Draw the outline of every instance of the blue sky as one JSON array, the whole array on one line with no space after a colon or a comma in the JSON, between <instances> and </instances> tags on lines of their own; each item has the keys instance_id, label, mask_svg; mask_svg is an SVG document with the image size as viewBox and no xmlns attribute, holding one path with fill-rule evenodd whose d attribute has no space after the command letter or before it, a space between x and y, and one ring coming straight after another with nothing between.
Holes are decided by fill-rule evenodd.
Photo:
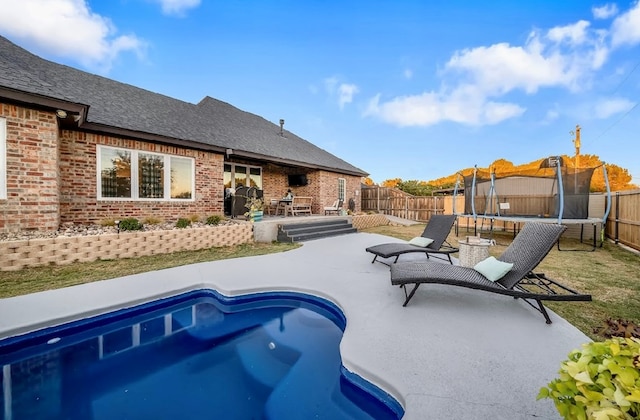
<instances>
[{"instance_id":1,"label":"blue sky","mask_svg":"<svg viewBox=\"0 0 640 420\"><path fill-rule=\"evenodd\" d=\"M475 165L486 167L501 157L517 165L548 156L575 153L572 131L578 123L582 128L581 154L597 154L602 160L628 169L636 184L640 184L640 108L640 10L639 1L606 3L575 0L470 2L466 1L282 1L138 0L1 0L0 35L45 58L193 103L209 95L276 123L283 117L286 128L369 173L376 183L392 178L429 181Z\"/></svg>"}]
</instances>

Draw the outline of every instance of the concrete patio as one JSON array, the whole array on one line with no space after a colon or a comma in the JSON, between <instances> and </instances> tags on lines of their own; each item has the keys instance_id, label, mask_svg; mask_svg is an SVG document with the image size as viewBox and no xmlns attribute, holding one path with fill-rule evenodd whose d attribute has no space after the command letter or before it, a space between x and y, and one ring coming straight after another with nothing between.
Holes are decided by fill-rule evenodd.
<instances>
[{"instance_id":1,"label":"concrete patio","mask_svg":"<svg viewBox=\"0 0 640 420\"><path fill-rule=\"evenodd\" d=\"M14 335L55 323L62 323L78 317L101 313L189 290L212 288L230 296L260 291L287 290L305 292L327 298L341 307L347 317L347 326L341 346L343 365L392 394L405 408L405 419L559 419L551 400L536 401L537 391L555 377L561 362L569 352L590 339L552 312L553 324L547 325L540 314L524 303L507 297L454 287L426 285L420 289L407 308L402 307L404 296L402 289L391 286L388 266L371 263L372 256L364 251L367 246L397 240L376 234L358 233L306 242L298 249L285 253L196 264L13 298L0 300L0 337ZM421 255L406 255L404 259L423 259Z\"/></svg>"}]
</instances>

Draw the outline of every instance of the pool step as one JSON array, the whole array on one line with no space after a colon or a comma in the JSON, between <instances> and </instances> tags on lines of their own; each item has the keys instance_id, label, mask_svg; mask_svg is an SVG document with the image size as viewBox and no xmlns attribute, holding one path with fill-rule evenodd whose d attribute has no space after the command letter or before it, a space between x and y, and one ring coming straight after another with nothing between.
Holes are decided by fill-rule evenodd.
<instances>
[{"instance_id":1,"label":"pool step","mask_svg":"<svg viewBox=\"0 0 640 420\"><path fill-rule=\"evenodd\" d=\"M277 241L282 242L297 242L358 232L357 229L353 227L349 220L345 219L332 220L303 223L282 224L278 225Z\"/></svg>"}]
</instances>

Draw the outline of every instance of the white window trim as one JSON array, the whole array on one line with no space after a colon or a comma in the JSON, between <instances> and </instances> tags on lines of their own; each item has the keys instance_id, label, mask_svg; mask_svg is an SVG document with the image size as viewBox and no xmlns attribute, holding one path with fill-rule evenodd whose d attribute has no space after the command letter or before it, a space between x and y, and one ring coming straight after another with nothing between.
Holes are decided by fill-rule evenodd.
<instances>
[{"instance_id":1,"label":"white window trim","mask_svg":"<svg viewBox=\"0 0 640 420\"><path fill-rule=\"evenodd\" d=\"M338 178L338 198L344 201L346 200L346 179L344 178Z\"/></svg>"},{"instance_id":2,"label":"white window trim","mask_svg":"<svg viewBox=\"0 0 640 420\"><path fill-rule=\"evenodd\" d=\"M7 177L7 166L6 143L7 139L6 120L5 118L0 118L0 199L7 199L7 187L6 183Z\"/></svg>"},{"instance_id":3,"label":"white window trim","mask_svg":"<svg viewBox=\"0 0 640 420\"><path fill-rule=\"evenodd\" d=\"M236 188L235 181L236 174L235 171L236 166L244 167L248 169L247 170L245 181L245 185L244 183L243 186L248 186L250 179L250 169L260 169L260 176L262 185L260 189L264 188L263 170L261 166L256 166L239 163L225 162L225 165L231 165L231 188Z\"/></svg>"},{"instance_id":4,"label":"white window trim","mask_svg":"<svg viewBox=\"0 0 640 420\"><path fill-rule=\"evenodd\" d=\"M195 202L195 159L187 156L171 155L141 150L129 149L121 147L116 147L97 145L96 156L96 170L97 200L102 201L150 201ZM102 197L101 163L101 155L103 149L118 150L126 151L131 153L131 197ZM164 181L163 190L164 188L163 198L142 198L138 197L139 191L138 166L138 157L140 153L149 155L162 156L164 161ZM191 179L192 193L190 199L175 198L171 198L171 157L187 159L192 161Z\"/></svg>"}]
</instances>

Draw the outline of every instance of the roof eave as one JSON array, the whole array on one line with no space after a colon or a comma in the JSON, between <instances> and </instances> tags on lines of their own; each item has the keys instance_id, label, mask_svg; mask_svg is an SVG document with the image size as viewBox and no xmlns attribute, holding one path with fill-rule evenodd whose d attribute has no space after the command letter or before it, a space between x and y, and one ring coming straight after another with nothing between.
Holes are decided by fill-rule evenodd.
<instances>
[{"instance_id":1,"label":"roof eave","mask_svg":"<svg viewBox=\"0 0 640 420\"><path fill-rule=\"evenodd\" d=\"M43 108L47 109L56 110L60 109L68 112L80 115L82 119L86 116L86 112L89 106L72 102L36 94L26 92L0 86L0 98L9 100L11 102Z\"/></svg>"},{"instance_id":2,"label":"roof eave","mask_svg":"<svg viewBox=\"0 0 640 420\"><path fill-rule=\"evenodd\" d=\"M120 137L132 138L157 143L163 143L193 149L224 154L226 150L226 147L212 145L192 140L187 140L166 136L122 128L95 123L87 122L80 125L80 129L88 131L103 134L114 135Z\"/></svg>"},{"instance_id":3,"label":"roof eave","mask_svg":"<svg viewBox=\"0 0 640 420\"><path fill-rule=\"evenodd\" d=\"M366 172L362 171L353 171L344 169L313 164L306 162L274 157L261 154L233 149L231 155L237 157L269 162L285 166L300 167L317 170L321 170L343 174L364 177L369 175Z\"/></svg>"}]
</instances>

